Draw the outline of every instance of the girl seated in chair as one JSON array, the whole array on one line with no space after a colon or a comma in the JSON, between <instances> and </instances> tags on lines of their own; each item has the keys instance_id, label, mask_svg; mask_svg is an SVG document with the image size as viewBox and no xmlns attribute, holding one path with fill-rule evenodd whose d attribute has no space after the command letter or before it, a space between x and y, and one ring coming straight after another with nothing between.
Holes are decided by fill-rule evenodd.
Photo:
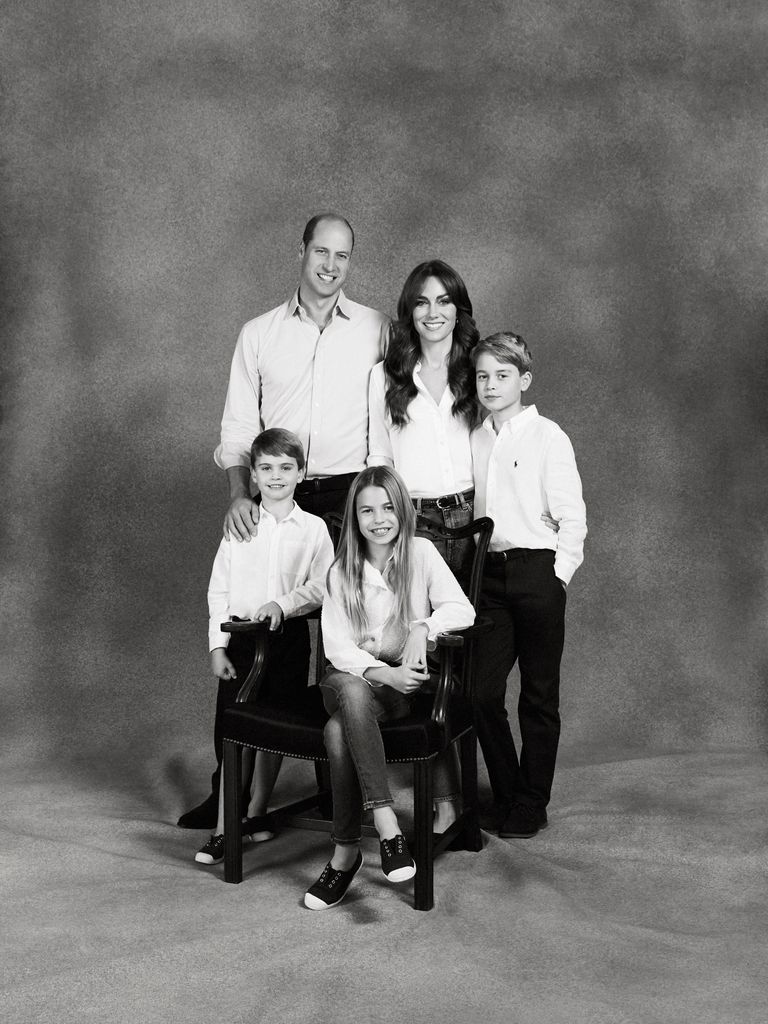
<instances>
[{"instance_id":1,"label":"girl seated in chair","mask_svg":"<svg viewBox=\"0 0 768 1024\"><path fill-rule=\"evenodd\" d=\"M476 614L449 568L428 539L414 537L415 513L407 489L398 474L387 466L374 466L362 471L352 483L346 505L338 552L328 575L328 588L321 613L325 653L332 666L321 683L326 710L331 716L325 728L325 742L329 758L333 799L333 856L314 885L305 893L305 906L319 911L339 904L364 860L360 849L363 811L370 808L379 837L382 869L390 883L412 879L416 870L394 811L379 723L405 717L410 711L410 698L428 681L427 650L439 632L471 626ZM453 753L437 758L434 775L435 832L442 833L458 818L458 777Z\"/></svg>"}]
</instances>

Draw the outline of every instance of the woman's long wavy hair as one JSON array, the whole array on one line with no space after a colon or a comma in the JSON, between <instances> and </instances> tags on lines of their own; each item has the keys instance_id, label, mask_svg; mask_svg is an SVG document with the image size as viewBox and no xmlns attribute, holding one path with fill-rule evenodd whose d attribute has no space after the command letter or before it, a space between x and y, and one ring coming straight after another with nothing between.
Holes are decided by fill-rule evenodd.
<instances>
[{"instance_id":1,"label":"woman's long wavy hair","mask_svg":"<svg viewBox=\"0 0 768 1024\"><path fill-rule=\"evenodd\" d=\"M358 526L357 503L360 493L367 487L380 487L385 490L391 502L400 527L394 546L392 558L386 570L386 579L395 596L394 618L396 626L407 628L412 619L410 595L412 566L411 551L415 528L415 512L407 490L400 476L390 466L371 466L360 472L353 481L347 498L336 556L327 576L327 588L331 594L333 569L336 570L341 602L353 627L356 644L362 642L367 637L368 623L363 601L363 575L367 546Z\"/></svg>"},{"instance_id":2,"label":"woman's long wavy hair","mask_svg":"<svg viewBox=\"0 0 768 1024\"><path fill-rule=\"evenodd\" d=\"M413 323L413 311L428 277L438 278L458 311L448 364L448 385L454 397L452 415L463 418L469 427L474 425L477 409L474 371L469 360L469 353L479 340L479 333L473 318L473 310L464 282L455 270L441 260L431 260L420 264L408 275L397 305L397 320L391 325L389 342L384 360L386 386L385 397L386 409L394 427L404 427L408 421L407 407L418 391L412 377L414 368L421 357L420 339Z\"/></svg>"}]
</instances>

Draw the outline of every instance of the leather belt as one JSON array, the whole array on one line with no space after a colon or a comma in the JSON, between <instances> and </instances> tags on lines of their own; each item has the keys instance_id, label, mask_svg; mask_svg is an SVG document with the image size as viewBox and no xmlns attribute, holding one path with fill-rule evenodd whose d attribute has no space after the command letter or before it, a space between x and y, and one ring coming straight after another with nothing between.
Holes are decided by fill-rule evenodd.
<instances>
[{"instance_id":1,"label":"leather belt","mask_svg":"<svg viewBox=\"0 0 768 1024\"><path fill-rule=\"evenodd\" d=\"M296 488L296 493L300 494L319 493L323 492L348 490L357 473L349 473L332 476L306 479L299 483Z\"/></svg>"},{"instance_id":2,"label":"leather belt","mask_svg":"<svg viewBox=\"0 0 768 1024\"><path fill-rule=\"evenodd\" d=\"M458 492L434 498L412 498L412 502L417 512L419 512L423 509L438 508L440 511L461 506L469 503L474 497L474 488L465 492Z\"/></svg>"}]
</instances>

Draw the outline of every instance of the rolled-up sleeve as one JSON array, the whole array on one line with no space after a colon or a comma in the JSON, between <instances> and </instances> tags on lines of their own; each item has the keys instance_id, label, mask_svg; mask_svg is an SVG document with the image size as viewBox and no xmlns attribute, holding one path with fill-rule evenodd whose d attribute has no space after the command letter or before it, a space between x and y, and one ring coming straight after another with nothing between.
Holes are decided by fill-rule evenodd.
<instances>
[{"instance_id":1,"label":"rolled-up sleeve","mask_svg":"<svg viewBox=\"0 0 768 1024\"><path fill-rule=\"evenodd\" d=\"M367 466L384 465L394 465L394 456L388 429L385 400L385 379L383 363L379 363L373 369L370 376L368 405L369 413L368 446Z\"/></svg>"},{"instance_id":2,"label":"rolled-up sleeve","mask_svg":"<svg viewBox=\"0 0 768 1024\"><path fill-rule=\"evenodd\" d=\"M232 360L229 383L221 426L220 442L213 455L217 465L224 470L236 466L249 467L250 448L253 440L263 429L260 409L261 399L261 381L258 364L258 334L253 322L249 322L241 330Z\"/></svg>"},{"instance_id":3,"label":"rolled-up sleeve","mask_svg":"<svg viewBox=\"0 0 768 1024\"><path fill-rule=\"evenodd\" d=\"M431 543L421 538L416 538L415 547L418 551L422 563L419 567L427 586L427 601L432 610L430 614L413 621L426 623L428 630L428 641L434 641L438 634L453 629L459 629L472 625L475 619L475 609L465 595L451 570Z\"/></svg>"}]
</instances>

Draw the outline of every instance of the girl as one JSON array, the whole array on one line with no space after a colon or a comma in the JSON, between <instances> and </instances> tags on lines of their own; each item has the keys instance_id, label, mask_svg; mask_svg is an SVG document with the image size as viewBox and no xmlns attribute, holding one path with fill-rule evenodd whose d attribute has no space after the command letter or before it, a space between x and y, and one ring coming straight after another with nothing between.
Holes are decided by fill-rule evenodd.
<instances>
[{"instance_id":1,"label":"girl","mask_svg":"<svg viewBox=\"0 0 768 1024\"><path fill-rule=\"evenodd\" d=\"M363 809L372 809L375 828L379 833L382 870L392 883L412 878L416 870L393 808L379 722L405 717L410 710L410 699L428 679L427 649L439 632L472 625L476 614L448 567L429 540L414 537L415 513L401 477L386 465L364 469L353 481L346 505L338 552L328 575L328 589L321 614L325 652L332 666L321 683L325 706L331 716L324 731L330 764L334 811L333 830L334 854L317 881L305 895L305 906L319 911L339 904L363 861L360 849ZM443 832L457 819L458 785L455 761L446 755L435 764L435 832Z\"/></svg>"},{"instance_id":2,"label":"girl","mask_svg":"<svg viewBox=\"0 0 768 1024\"><path fill-rule=\"evenodd\" d=\"M468 355L479 340L466 287L456 271L439 259L419 264L408 276L398 302L398 320L393 323L386 358L372 370L369 388L369 444L368 465L391 465L402 475L417 513L417 529L429 535L428 524L434 522L456 528L473 519L473 476L469 434L476 421L475 374ZM472 550L469 541L436 543L452 570L461 578Z\"/></svg>"}]
</instances>

